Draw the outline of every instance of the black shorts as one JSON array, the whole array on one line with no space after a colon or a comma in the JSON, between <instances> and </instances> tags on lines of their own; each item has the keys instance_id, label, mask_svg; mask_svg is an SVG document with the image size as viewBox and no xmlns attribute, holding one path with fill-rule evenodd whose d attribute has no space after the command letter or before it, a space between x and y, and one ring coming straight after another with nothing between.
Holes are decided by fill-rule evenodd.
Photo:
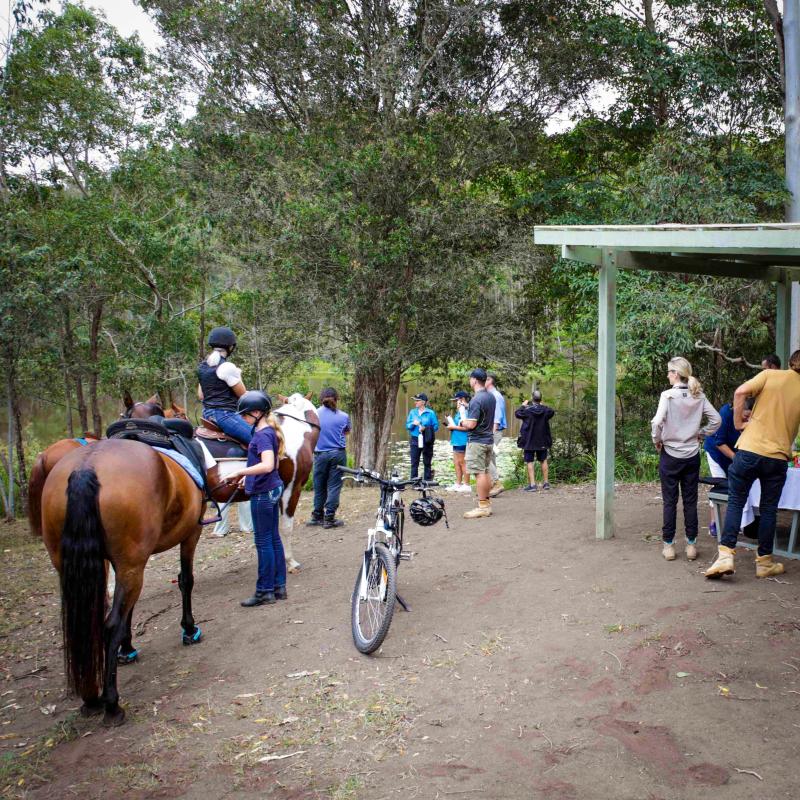
<instances>
[{"instance_id":1,"label":"black shorts","mask_svg":"<svg viewBox=\"0 0 800 800\"><path fill-rule=\"evenodd\" d=\"M524 463L533 463L535 460L541 463L547 460L548 453L547 449L541 449L539 450L524 450Z\"/></svg>"}]
</instances>

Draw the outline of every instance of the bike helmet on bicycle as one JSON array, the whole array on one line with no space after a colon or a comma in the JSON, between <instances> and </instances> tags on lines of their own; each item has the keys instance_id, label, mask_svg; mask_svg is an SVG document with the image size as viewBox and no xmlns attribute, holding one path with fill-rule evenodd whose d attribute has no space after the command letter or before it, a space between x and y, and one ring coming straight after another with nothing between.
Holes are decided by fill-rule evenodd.
<instances>
[{"instance_id":1,"label":"bike helmet on bicycle","mask_svg":"<svg viewBox=\"0 0 800 800\"><path fill-rule=\"evenodd\" d=\"M409 513L414 522L422 526L429 526L434 524L441 520L444 514L444 503L442 499L434 497L432 498L419 498L413 501L409 507Z\"/></svg>"}]
</instances>

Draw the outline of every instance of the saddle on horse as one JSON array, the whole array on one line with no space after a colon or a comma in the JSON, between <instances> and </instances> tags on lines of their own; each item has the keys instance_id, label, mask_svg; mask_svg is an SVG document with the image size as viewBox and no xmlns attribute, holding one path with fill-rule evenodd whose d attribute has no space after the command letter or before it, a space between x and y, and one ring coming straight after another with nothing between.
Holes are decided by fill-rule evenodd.
<instances>
[{"instance_id":1,"label":"saddle on horse","mask_svg":"<svg viewBox=\"0 0 800 800\"><path fill-rule=\"evenodd\" d=\"M229 458L247 458L247 446L222 431L213 421L202 418L200 426L194 429L194 435L203 441L211 453L216 459Z\"/></svg>"},{"instance_id":2,"label":"saddle on horse","mask_svg":"<svg viewBox=\"0 0 800 800\"><path fill-rule=\"evenodd\" d=\"M206 497L211 500L211 491L206 479L205 460L200 445L192 440L193 428L188 421L175 418L168 419L152 416L150 419L125 419L114 422L108 428L106 433L107 439L124 439L137 441L152 446L175 451L186 458L203 480Z\"/></svg>"}]
</instances>

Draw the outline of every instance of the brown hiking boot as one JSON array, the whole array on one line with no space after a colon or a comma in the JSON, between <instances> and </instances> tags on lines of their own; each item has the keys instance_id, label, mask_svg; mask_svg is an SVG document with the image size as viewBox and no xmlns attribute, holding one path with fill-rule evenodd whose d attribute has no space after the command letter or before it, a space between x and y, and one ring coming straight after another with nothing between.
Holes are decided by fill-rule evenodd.
<instances>
[{"instance_id":1,"label":"brown hiking boot","mask_svg":"<svg viewBox=\"0 0 800 800\"><path fill-rule=\"evenodd\" d=\"M505 490L503 484L499 480L494 482L489 492L489 497L492 498L497 496Z\"/></svg>"},{"instance_id":2,"label":"brown hiking boot","mask_svg":"<svg viewBox=\"0 0 800 800\"><path fill-rule=\"evenodd\" d=\"M771 554L761 556L757 556L755 560L756 564L756 577L761 578L770 577L784 573L785 569L783 564L779 562L774 562Z\"/></svg>"},{"instance_id":3,"label":"brown hiking boot","mask_svg":"<svg viewBox=\"0 0 800 800\"><path fill-rule=\"evenodd\" d=\"M735 573L734 557L735 553L735 549L727 547L719 544L717 560L704 573L707 578L715 579L720 578L725 575L731 575Z\"/></svg>"},{"instance_id":4,"label":"brown hiking boot","mask_svg":"<svg viewBox=\"0 0 800 800\"><path fill-rule=\"evenodd\" d=\"M464 513L463 516L466 519L470 519L488 517L492 515L491 505L488 500L486 501L479 501L479 505L478 507Z\"/></svg>"}]
</instances>

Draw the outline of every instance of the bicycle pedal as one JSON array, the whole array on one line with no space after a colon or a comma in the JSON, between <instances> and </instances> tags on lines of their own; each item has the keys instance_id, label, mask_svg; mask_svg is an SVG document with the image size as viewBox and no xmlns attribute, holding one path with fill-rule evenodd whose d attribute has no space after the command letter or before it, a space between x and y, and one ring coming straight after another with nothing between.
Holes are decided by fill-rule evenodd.
<instances>
[{"instance_id":1,"label":"bicycle pedal","mask_svg":"<svg viewBox=\"0 0 800 800\"><path fill-rule=\"evenodd\" d=\"M414 551L401 551L400 556L400 560L407 561L411 561L414 556Z\"/></svg>"}]
</instances>

